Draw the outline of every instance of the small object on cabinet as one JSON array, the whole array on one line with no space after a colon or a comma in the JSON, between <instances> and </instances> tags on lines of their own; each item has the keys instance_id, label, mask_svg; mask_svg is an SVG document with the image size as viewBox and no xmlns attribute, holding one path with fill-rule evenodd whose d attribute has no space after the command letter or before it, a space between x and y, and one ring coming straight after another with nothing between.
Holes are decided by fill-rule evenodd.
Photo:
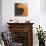
<instances>
[{"instance_id":1,"label":"small object on cabinet","mask_svg":"<svg viewBox=\"0 0 46 46\"><path fill-rule=\"evenodd\" d=\"M30 20L25 20L25 23L30 23Z\"/></svg>"}]
</instances>

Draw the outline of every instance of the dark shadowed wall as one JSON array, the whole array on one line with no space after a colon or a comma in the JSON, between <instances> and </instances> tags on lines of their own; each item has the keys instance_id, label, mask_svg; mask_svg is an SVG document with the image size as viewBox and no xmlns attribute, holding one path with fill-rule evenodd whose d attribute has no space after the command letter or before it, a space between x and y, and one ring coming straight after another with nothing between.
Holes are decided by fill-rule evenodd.
<instances>
[{"instance_id":1,"label":"dark shadowed wall","mask_svg":"<svg viewBox=\"0 0 46 46\"><path fill-rule=\"evenodd\" d=\"M2 28L2 0L0 0L0 31L3 31L1 30Z\"/></svg>"}]
</instances>

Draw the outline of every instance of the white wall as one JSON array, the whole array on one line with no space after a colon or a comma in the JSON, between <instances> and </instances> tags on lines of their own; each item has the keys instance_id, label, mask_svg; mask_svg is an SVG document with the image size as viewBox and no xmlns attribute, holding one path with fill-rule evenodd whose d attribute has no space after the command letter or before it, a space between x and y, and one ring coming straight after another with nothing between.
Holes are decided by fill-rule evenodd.
<instances>
[{"instance_id":1,"label":"white wall","mask_svg":"<svg viewBox=\"0 0 46 46\"><path fill-rule=\"evenodd\" d=\"M0 31L2 31L2 0L0 0Z\"/></svg>"},{"instance_id":2,"label":"white wall","mask_svg":"<svg viewBox=\"0 0 46 46\"><path fill-rule=\"evenodd\" d=\"M45 15L46 11L46 0L40 0L40 7L41 13L44 13Z\"/></svg>"},{"instance_id":3,"label":"white wall","mask_svg":"<svg viewBox=\"0 0 46 46\"><path fill-rule=\"evenodd\" d=\"M14 19L15 21L15 18L19 20L19 22L26 22L25 21L26 19L31 21L31 23L34 23L33 28L33 44L34 46L38 46L38 40L36 36L36 26L37 28L39 23L40 25L40 0L31 0L25 1L27 0L22 1L12 0L2 0L2 19L3 31L9 30L8 29L7 23L10 19ZM25 3L23 2L28 3L29 11L28 9L29 13L28 11L28 16L26 17L16 17L14 14L14 3L16 2L20 2ZM20 20L21 20L22 21L20 21ZM36 41L36 39L37 39L37 40Z\"/></svg>"},{"instance_id":4,"label":"white wall","mask_svg":"<svg viewBox=\"0 0 46 46\"><path fill-rule=\"evenodd\" d=\"M28 1L29 6L28 4L29 9L29 13L27 17L17 17L14 15L14 3L17 2L17 0L16 1L14 0L2 0L2 19L3 31L7 30L7 23L10 19L14 19L14 21L16 17L21 23L22 22L23 22L27 19L28 19L32 22L30 23L34 23L33 28L34 33L33 31L34 35L33 34L34 38L33 36L34 42L33 40L34 44L32 45L38 46L38 40L35 40L38 38L35 38L36 36L35 37L36 33L36 29L35 29L38 25L40 22L40 16L39 18L40 10L40 0L37 1L37 0L34 1L34 0L29 1L31 0L27 1L18 1L19 2L23 2L27 3ZM22 20L22 18L23 18L23 19ZM20 21L20 20L21 20L22 21Z\"/></svg>"},{"instance_id":5,"label":"white wall","mask_svg":"<svg viewBox=\"0 0 46 46\"><path fill-rule=\"evenodd\" d=\"M46 20L45 22L46 18L46 0L40 0L40 23L44 30L45 32L46 30Z\"/></svg>"},{"instance_id":6,"label":"white wall","mask_svg":"<svg viewBox=\"0 0 46 46\"><path fill-rule=\"evenodd\" d=\"M40 23L40 0L32 0L32 10L31 19L34 23L33 28L34 26L33 31L33 44L34 42L33 46L39 46L39 42L37 37L36 36L36 26L37 28Z\"/></svg>"},{"instance_id":7,"label":"white wall","mask_svg":"<svg viewBox=\"0 0 46 46\"><path fill-rule=\"evenodd\" d=\"M40 0L40 25L42 26L44 31L46 31L46 0ZM46 46L46 40L45 42L45 46Z\"/></svg>"},{"instance_id":8,"label":"white wall","mask_svg":"<svg viewBox=\"0 0 46 46\"><path fill-rule=\"evenodd\" d=\"M44 30L46 30L46 21L45 20L46 20L46 14L44 14L44 13L46 10L45 10L46 8L45 7L46 7L46 6L44 6L45 4L44 2L45 2L45 0L44 1L42 0L40 1L40 0L19 0L19 1L18 0L2 0L2 26L3 26L3 29L1 30L5 31L8 30L7 22L11 19L15 20L15 19L18 19L19 20L19 22L25 22L26 19L29 19L31 21L31 23L34 23L34 25L33 25L33 44L34 46L38 46L38 40L36 36L36 27L38 27L39 24L41 24L41 25L44 28ZM21 2L24 3L25 2L25 3L28 3L29 10L28 10L29 12L28 12L28 16L27 17L17 17L14 15L14 4L15 4L15 2ZM43 10L45 11L43 12ZM44 9L45 8L45 9ZM21 20L21 21L20 21ZM36 39L37 39L37 40Z\"/></svg>"}]
</instances>

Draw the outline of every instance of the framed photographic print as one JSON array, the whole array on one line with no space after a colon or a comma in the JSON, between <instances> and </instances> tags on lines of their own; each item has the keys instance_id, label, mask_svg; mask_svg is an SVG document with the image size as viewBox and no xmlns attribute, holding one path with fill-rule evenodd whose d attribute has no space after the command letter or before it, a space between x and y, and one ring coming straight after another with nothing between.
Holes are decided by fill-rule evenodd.
<instances>
[{"instance_id":1,"label":"framed photographic print","mask_svg":"<svg viewBox=\"0 0 46 46\"><path fill-rule=\"evenodd\" d=\"M15 3L15 16L28 16L28 4L26 3Z\"/></svg>"}]
</instances>

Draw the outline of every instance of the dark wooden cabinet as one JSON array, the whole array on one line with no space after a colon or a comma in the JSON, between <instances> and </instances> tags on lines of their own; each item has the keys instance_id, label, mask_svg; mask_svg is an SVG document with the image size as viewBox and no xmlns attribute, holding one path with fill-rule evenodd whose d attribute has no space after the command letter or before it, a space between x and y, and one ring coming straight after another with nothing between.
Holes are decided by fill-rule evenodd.
<instances>
[{"instance_id":1,"label":"dark wooden cabinet","mask_svg":"<svg viewBox=\"0 0 46 46\"><path fill-rule=\"evenodd\" d=\"M6 23L10 26L8 27L10 32L12 33L12 37L13 41L20 43L24 44L21 46L33 46L33 30L31 29L33 29L32 25L34 24L32 23Z\"/></svg>"}]
</instances>

